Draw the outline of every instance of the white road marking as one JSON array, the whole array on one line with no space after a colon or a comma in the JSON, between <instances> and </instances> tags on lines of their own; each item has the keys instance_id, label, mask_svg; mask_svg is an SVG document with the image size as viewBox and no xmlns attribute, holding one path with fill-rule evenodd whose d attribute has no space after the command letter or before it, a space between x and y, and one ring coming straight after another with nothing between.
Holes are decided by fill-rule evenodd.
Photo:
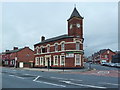
<instances>
[{"instance_id":1,"label":"white road marking","mask_svg":"<svg viewBox=\"0 0 120 90\"><path fill-rule=\"evenodd\" d=\"M107 84L119 86L119 84L112 83L102 82L100 83L103 84Z\"/></svg>"},{"instance_id":2,"label":"white road marking","mask_svg":"<svg viewBox=\"0 0 120 90\"><path fill-rule=\"evenodd\" d=\"M25 79L25 78L13 75L9 75L9 76L16 77L21 79Z\"/></svg>"},{"instance_id":3,"label":"white road marking","mask_svg":"<svg viewBox=\"0 0 120 90\"><path fill-rule=\"evenodd\" d=\"M40 81L33 81L35 82L47 84L55 86L63 87L67 87L65 85L61 85L52 83Z\"/></svg>"},{"instance_id":4,"label":"white road marking","mask_svg":"<svg viewBox=\"0 0 120 90\"><path fill-rule=\"evenodd\" d=\"M12 70L15 71L17 70Z\"/></svg>"},{"instance_id":5,"label":"white road marking","mask_svg":"<svg viewBox=\"0 0 120 90\"><path fill-rule=\"evenodd\" d=\"M36 81L40 76L38 76L32 81Z\"/></svg>"},{"instance_id":6,"label":"white road marking","mask_svg":"<svg viewBox=\"0 0 120 90\"><path fill-rule=\"evenodd\" d=\"M84 81L82 80L71 79L69 80L76 81Z\"/></svg>"},{"instance_id":7,"label":"white road marking","mask_svg":"<svg viewBox=\"0 0 120 90\"><path fill-rule=\"evenodd\" d=\"M107 71L100 71L96 73L100 74L109 74L111 72Z\"/></svg>"},{"instance_id":8,"label":"white road marking","mask_svg":"<svg viewBox=\"0 0 120 90\"><path fill-rule=\"evenodd\" d=\"M97 86L89 85L81 84L73 83L70 81L60 81L62 82L73 85L82 86L95 88L104 88L105 90L106 87Z\"/></svg>"},{"instance_id":9,"label":"white road marking","mask_svg":"<svg viewBox=\"0 0 120 90\"><path fill-rule=\"evenodd\" d=\"M71 79L63 78L53 77L49 77L51 78L60 79L67 80L78 81L83 81L81 80Z\"/></svg>"}]
</instances>

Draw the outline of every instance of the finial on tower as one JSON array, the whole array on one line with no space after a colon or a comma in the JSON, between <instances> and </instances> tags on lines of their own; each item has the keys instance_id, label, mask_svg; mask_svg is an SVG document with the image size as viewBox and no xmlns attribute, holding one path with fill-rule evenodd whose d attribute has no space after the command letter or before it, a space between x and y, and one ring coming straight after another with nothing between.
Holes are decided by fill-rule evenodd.
<instances>
[{"instance_id":1,"label":"finial on tower","mask_svg":"<svg viewBox=\"0 0 120 90\"><path fill-rule=\"evenodd\" d=\"M74 4L74 8L76 8L76 4Z\"/></svg>"}]
</instances>

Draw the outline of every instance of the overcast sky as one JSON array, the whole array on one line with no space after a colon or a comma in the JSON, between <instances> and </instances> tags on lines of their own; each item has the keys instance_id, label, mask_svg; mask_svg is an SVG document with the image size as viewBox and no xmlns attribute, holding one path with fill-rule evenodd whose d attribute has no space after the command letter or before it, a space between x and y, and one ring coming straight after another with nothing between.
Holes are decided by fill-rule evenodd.
<instances>
[{"instance_id":1,"label":"overcast sky","mask_svg":"<svg viewBox=\"0 0 120 90\"><path fill-rule=\"evenodd\" d=\"M84 45L85 55L90 55L95 52L100 50L101 49L106 49L110 48L114 51L118 50L118 3L116 2L105 2L99 3L101 2L96 3L90 2L76 2L78 3L72 2L67 2L57 3L49 2L51 3L43 2L45 3L40 2L36 3L31 2L20 2L16 3L10 2L12 3L3 3L2 6L2 14L1 13L0 15L0 19L2 15L2 46L0 46L0 49L3 51L7 49L11 49L15 46L21 48L25 46L29 46L32 49L34 49L33 45L39 42L40 42L40 38L43 34L46 38L46 39L64 34L67 34L67 20L70 16L74 8L74 4L76 4L76 7L80 14L80 15L84 17ZM1 5L0 3L0 7L1 9Z\"/></svg>"}]
</instances>

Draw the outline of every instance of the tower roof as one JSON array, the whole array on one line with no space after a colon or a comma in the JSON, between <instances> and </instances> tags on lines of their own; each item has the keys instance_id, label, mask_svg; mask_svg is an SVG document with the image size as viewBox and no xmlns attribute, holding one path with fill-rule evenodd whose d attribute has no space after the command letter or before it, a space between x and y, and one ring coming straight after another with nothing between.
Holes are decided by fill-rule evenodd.
<instances>
[{"instance_id":1,"label":"tower roof","mask_svg":"<svg viewBox=\"0 0 120 90\"><path fill-rule=\"evenodd\" d=\"M82 18L83 20L83 18L79 13L76 8L75 6L74 9L69 19L67 20L69 20L74 17Z\"/></svg>"}]
</instances>

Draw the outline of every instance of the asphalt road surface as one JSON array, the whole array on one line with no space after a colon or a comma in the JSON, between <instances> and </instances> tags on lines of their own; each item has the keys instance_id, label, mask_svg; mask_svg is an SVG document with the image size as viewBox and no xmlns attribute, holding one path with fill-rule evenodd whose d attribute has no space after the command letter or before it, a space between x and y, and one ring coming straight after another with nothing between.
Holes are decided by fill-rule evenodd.
<instances>
[{"instance_id":1,"label":"asphalt road surface","mask_svg":"<svg viewBox=\"0 0 120 90\"><path fill-rule=\"evenodd\" d=\"M119 84L118 83L118 79L119 77L106 76L102 76L91 74L84 74L75 72L73 74L72 71L67 73L61 72L46 72L29 70L20 69L12 68L4 68L6 67L2 68L2 88L100 88L104 89L109 88L118 88ZM102 67L99 69L105 69L106 67L103 67L98 65L94 65L94 67ZM108 70L111 70L111 67L107 67L107 71ZM116 68L112 68L112 70L117 70Z\"/></svg>"}]
</instances>

